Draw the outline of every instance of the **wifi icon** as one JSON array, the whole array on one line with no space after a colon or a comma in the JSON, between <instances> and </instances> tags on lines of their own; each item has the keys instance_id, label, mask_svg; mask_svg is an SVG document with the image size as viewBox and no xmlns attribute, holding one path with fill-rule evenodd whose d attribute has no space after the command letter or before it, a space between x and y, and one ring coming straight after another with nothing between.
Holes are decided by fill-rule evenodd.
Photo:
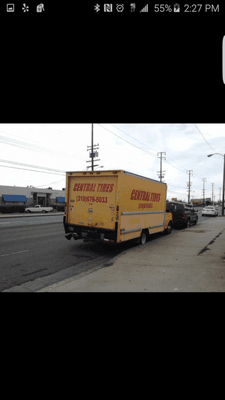
<instances>
[{"instance_id":1,"label":"wifi icon","mask_svg":"<svg viewBox=\"0 0 225 400\"><path fill-rule=\"evenodd\" d=\"M148 12L148 4L139 11L141 12Z\"/></svg>"}]
</instances>

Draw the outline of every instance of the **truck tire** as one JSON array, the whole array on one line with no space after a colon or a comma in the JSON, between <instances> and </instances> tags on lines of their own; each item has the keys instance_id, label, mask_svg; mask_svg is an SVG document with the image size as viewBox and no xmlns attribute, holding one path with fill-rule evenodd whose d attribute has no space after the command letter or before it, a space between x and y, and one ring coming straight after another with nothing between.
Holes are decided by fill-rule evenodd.
<instances>
[{"instance_id":1,"label":"truck tire","mask_svg":"<svg viewBox=\"0 0 225 400\"><path fill-rule=\"evenodd\" d=\"M170 221L168 225L167 229L165 229L164 233L165 231L165 234L169 235L167 234L171 234L172 230L172 222Z\"/></svg>"},{"instance_id":2,"label":"truck tire","mask_svg":"<svg viewBox=\"0 0 225 400\"><path fill-rule=\"evenodd\" d=\"M198 219L197 217L194 223L194 225L196 225L198 221Z\"/></svg>"},{"instance_id":3,"label":"truck tire","mask_svg":"<svg viewBox=\"0 0 225 400\"><path fill-rule=\"evenodd\" d=\"M144 245L146 243L147 239L147 234L146 230L143 230L139 239L138 238L138 243L142 245Z\"/></svg>"},{"instance_id":4,"label":"truck tire","mask_svg":"<svg viewBox=\"0 0 225 400\"><path fill-rule=\"evenodd\" d=\"M190 220L188 218L188 221L186 223L186 228L189 228L190 226Z\"/></svg>"}]
</instances>

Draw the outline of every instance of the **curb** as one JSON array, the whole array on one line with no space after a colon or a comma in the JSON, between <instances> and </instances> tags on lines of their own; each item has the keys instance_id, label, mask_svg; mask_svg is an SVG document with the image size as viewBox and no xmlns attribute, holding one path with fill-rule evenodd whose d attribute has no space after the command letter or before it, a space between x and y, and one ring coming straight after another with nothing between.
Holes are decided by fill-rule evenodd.
<instances>
[{"instance_id":1,"label":"curb","mask_svg":"<svg viewBox=\"0 0 225 400\"><path fill-rule=\"evenodd\" d=\"M41 217L40 216L44 217L45 216L49 216L64 215L64 212L59 212L55 213L38 213L38 214L36 213L32 214L32 213L16 215L8 214L9 215L5 214L0 214L0 218L14 218L31 217L37 216Z\"/></svg>"}]
</instances>

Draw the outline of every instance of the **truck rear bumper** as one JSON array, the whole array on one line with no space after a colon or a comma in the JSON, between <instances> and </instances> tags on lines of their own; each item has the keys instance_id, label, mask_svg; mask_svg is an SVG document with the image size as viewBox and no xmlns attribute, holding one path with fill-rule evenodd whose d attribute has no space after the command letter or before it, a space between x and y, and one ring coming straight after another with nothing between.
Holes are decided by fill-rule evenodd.
<instances>
[{"instance_id":1,"label":"truck rear bumper","mask_svg":"<svg viewBox=\"0 0 225 400\"><path fill-rule=\"evenodd\" d=\"M63 220L64 224L64 229L66 234L65 236L67 240L69 240L73 237L76 240L80 239L84 239L84 241L90 241L92 240L97 241L112 242L116 243L117 241L117 222L115 225L115 230L110 230L99 228L89 227L85 226L73 225L65 223L65 219Z\"/></svg>"}]
</instances>

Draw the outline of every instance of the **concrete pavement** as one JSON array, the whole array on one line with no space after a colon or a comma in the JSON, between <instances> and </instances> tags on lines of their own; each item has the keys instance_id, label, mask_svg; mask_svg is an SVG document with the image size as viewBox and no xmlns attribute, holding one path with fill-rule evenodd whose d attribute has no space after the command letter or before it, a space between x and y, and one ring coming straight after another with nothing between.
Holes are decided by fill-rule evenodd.
<instances>
[{"instance_id":1,"label":"concrete pavement","mask_svg":"<svg viewBox=\"0 0 225 400\"><path fill-rule=\"evenodd\" d=\"M105 266L99 266L99 270L89 271L76 277L72 277L39 290L36 292L221 292L225 291L225 217L216 217L207 220L188 229L177 230L172 235L164 236L158 241L152 242L151 239L143 246L135 246L128 251L118 256Z\"/></svg>"}]
</instances>

